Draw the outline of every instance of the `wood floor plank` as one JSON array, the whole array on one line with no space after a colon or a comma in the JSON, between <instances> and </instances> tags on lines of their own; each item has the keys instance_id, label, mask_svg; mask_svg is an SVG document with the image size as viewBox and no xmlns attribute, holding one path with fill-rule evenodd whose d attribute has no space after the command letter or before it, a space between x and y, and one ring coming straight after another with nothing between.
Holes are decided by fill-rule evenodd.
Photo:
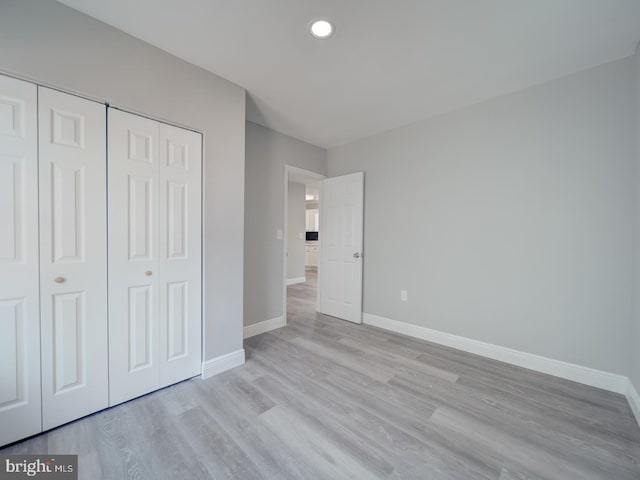
<instances>
[{"instance_id":1,"label":"wood floor plank","mask_svg":"<svg viewBox=\"0 0 640 480\"><path fill-rule=\"evenodd\" d=\"M501 471L500 475L499 480L545 480L541 477L527 472L519 468L515 467L511 465L506 465Z\"/></svg>"},{"instance_id":2,"label":"wood floor plank","mask_svg":"<svg viewBox=\"0 0 640 480\"><path fill-rule=\"evenodd\" d=\"M305 392L310 388L307 384L305 391L299 393L292 390L291 385L286 385L268 374L255 381L256 385L268 392L272 396L279 396L278 404L289 408L318 434L323 435L339 448L367 467L376 478L386 478L394 469L393 455L371 440L371 436L362 436L363 430L355 426L357 422L357 412L352 406L343 402L339 403L331 400L324 396L322 390L317 388L311 389L316 395L310 398Z\"/></svg>"},{"instance_id":3,"label":"wood floor plank","mask_svg":"<svg viewBox=\"0 0 640 480\"><path fill-rule=\"evenodd\" d=\"M477 375L497 378L503 381L508 380L516 384L538 389L548 394L556 394L570 402L593 405L627 417L631 414L629 406L624 396L603 390L523 368L438 345L426 342L424 352L416 359L430 365L442 363L446 364L448 369L462 375L458 368ZM415 345L419 344L419 340L407 338L402 342ZM388 340L393 343L397 343L399 339L395 338Z\"/></svg>"},{"instance_id":4,"label":"wood floor plank","mask_svg":"<svg viewBox=\"0 0 640 480\"><path fill-rule=\"evenodd\" d=\"M411 358L391 352L380 347L371 344L365 341L342 337L337 342L359 350L365 359L370 362L388 367L392 372L397 373L400 369L406 374L410 376L423 375L434 377L438 377L447 381L454 383L458 380L459 375L446 370L429 365Z\"/></svg>"},{"instance_id":5,"label":"wood floor plank","mask_svg":"<svg viewBox=\"0 0 640 480\"><path fill-rule=\"evenodd\" d=\"M607 431L614 436L635 442L639 440L637 426L633 420L633 416L617 406L619 399L617 394L608 392L614 405L602 405L600 401L591 401L592 397L603 395L601 390L593 388L589 395L580 396L574 392L566 394L551 385L547 388L539 378L534 378L533 372L529 372L523 369L521 381L510 374L501 375L500 372L481 370L474 364L456 367L441 357L437 358L432 355L418 357L418 361L456 371L459 375L458 383L468 385L481 390L483 384L488 387L513 393L522 397L524 402L534 403L543 408L560 412L568 418L573 417L575 421L581 421L596 428L601 433ZM582 392L584 386L579 386Z\"/></svg>"},{"instance_id":6,"label":"wood floor plank","mask_svg":"<svg viewBox=\"0 0 640 480\"><path fill-rule=\"evenodd\" d=\"M574 446L566 443L555 442L545 433L515 427L507 420L498 423L495 416L480 417L460 410L444 406L438 408L432 417L431 422L462 434L473 440L483 448L504 454L505 458L534 472L540 477L548 479L560 478L583 479L637 479L637 470L619 465L612 461L604 462L591 456L580 454Z\"/></svg>"},{"instance_id":7,"label":"wood floor plank","mask_svg":"<svg viewBox=\"0 0 640 480\"><path fill-rule=\"evenodd\" d=\"M210 382L200 382L195 392L196 397L204 409L219 422L220 426L253 462L264 478L274 477L284 471L289 471L301 478L309 478L315 472L306 468L305 464L298 462L295 454L282 443L273 431L263 424L250 402ZM226 372L222 377L238 375L234 372Z\"/></svg>"},{"instance_id":8,"label":"wood floor plank","mask_svg":"<svg viewBox=\"0 0 640 480\"><path fill-rule=\"evenodd\" d=\"M318 478L345 479L358 479L376 478L374 472L356 458L350 455L329 438L316 430L292 409L285 405L279 405L261 415L263 419L291 449L295 451L301 460L314 466L319 472Z\"/></svg>"}]
</instances>

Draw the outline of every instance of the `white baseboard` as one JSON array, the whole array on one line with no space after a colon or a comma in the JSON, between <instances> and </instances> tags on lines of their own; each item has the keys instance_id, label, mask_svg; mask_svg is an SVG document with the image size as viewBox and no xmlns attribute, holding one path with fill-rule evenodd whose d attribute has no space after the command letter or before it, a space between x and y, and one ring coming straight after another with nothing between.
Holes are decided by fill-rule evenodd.
<instances>
[{"instance_id":1,"label":"white baseboard","mask_svg":"<svg viewBox=\"0 0 640 480\"><path fill-rule=\"evenodd\" d=\"M241 349L203 362L202 367L202 378L205 379L214 376L241 365L245 364L245 354L244 349Z\"/></svg>"},{"instance_id":2,"label":"white baseboard","mask_svg":"<svg viewBox=\"0 0 640 480\"><path fill-rule=\"evenodd\" d=\"M287 285L291 285L295 284L304 283L306 282L306 278L304 277L299 277L295 278L292 278L287 280Z\"/></svg>"},{"instance_id":3,"label":"white baseboard","mask_svg":"<svg viewBox=\"0 0 640 480\"><path fill-rule=\"evenodd\" d=\"M630 379L628 379L626 392L625 393L627 399L630 405L632 411L639 425L640 425L640 396L634 386Z\"/></svg>"},{"instance_id":4,"label":"white baseboard","mask_svg":"<svg viewBox=\"0 0 640 480\"><path fill-rule=\"evenodd\" d=\"M282 316L280 316L275 318L260 322L250 325L244 327L243 332L243 338L247 338L263 333L279 328L286 326L286 322Z\"/></svg>"},{"instance_id":5,"label":"white baseboard","mask_svg":"<svg viewBox=\"0 0 640 480\"><path fill-rule=\"evenodd\" d=\"M435 330L366 313L363 313L363 323L424 340L461 350L525 368L614 392L623 394L628 393L629 379L625 376L611 373L512 349Z\"/></svg>"}]
</instances>

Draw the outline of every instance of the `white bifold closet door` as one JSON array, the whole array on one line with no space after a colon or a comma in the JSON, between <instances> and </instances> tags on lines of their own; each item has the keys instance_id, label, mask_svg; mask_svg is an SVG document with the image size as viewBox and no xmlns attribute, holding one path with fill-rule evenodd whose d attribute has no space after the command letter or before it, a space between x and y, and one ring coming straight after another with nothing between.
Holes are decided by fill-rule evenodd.
<instances>
[{"instance_id":1,"label":"white bifold closet door","mask_svg":"<svg viewBox=\"0 0 640 480\"><path fill-rule=\"evenodd\" d=\"M39 86L39 103L40 264L41 338L42 364L42 409L43 429L46 430L97 411L108 406L107 281L106 182L106 107L98 103Z\"/></svg>"},{"instance_id":2,"label":"white bifold closet door","mask_svg":"<svg viewBox=\"0 0 640 480\"><path fill-rule=\"evenodd\" d=\"M202 137L199 133L160 123L160 130L160 259L160 388L200 374L202 369L201 343L202 329L201 299L202 289L201 205Z\"/></svg>"},{"instance_id":3,"label":"white bifold closet door","mask_svg":"<svg viewBox=\"0 0 640 480\"><path fill-rule=\"evenodd\" d=\"M41 431L40 356L40 332L38 274L38 233L37 88L33 84L0 75L0 226L2 230L0 237L0 446Z\"/></svg>"},{"instance_id":4,"label":"white bifold closet door","mask_svg":"<svg viewBox=\"0 0 640 480\"><path fill-rule=\"evenodd\" d=\"M118 110L109 109L109 158L108 163L109 185L109 292L110 404L114 405L199 374L201 367L201 137L197 133L164 124Z\"/></svg>"}]
</instances>

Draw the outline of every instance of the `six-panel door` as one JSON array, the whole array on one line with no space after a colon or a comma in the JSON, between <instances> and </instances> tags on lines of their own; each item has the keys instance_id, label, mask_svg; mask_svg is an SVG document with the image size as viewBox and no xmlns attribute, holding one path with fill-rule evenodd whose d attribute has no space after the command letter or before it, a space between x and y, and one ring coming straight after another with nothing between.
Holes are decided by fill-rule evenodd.
<instances>
[{"instance_id":1,"label":"six-panel door","mask_svg":"<svg viewBox=\"0 0 640 480\"><path fill-rule=\"evenodd\" d=\"M160 223L160 280L161 296L160 319L160 388L199 374L201 369L201 137L199 133L160 123Z\"/></svg>"},{"instance_id":2,"label":"six-panel door","mask_svg":"<svg viewBox=\"0 0 640 480\"><path fill-rule=\"evenodd\" d=\"M108 405L107 297L106 138L105 105L50 89L39 87L40 258L42 381L42 399L43 429L48 429L104 408Z\"/></svg>"},{"instance_id":3,"label":"six-panel door","mask_svg":"<svg viewBox=\"0 0 640 480\"><path fill-rule=\"evenodd\" d=\"M351 174L322 180L322 244L320 278L320 312L343 319L356 323L362 323L362 260L363 232L364 172L358 172Z\"/></svg>"},{"instance_id":4,"label":"six-panel door","mask_svg":"<svg viewBox=\"0 0 640 480\"><path fill-rule=\"evenodd\" d=\"M159 309L160 289L159 262L159 187L160 179L159 156L159 124L154 121L117 110L108 109L108 134L109 156L108 167L109 187L109 329L110 405L117 404L159 388Z\"/></svg>"},{"instance_id":5,"label":"six-panel door","mask_svg":"<svg viewBox=\"0 0 640 480\"><path fill-rule=\"evenodd\" d=\"M37 93L35 85L0 75L0 225L3 230L0 236L0 446L41 431L40 358L40 331L38 277L38 214L37 191L38 186L37 131Z\"/></svg>"}]
</instances>

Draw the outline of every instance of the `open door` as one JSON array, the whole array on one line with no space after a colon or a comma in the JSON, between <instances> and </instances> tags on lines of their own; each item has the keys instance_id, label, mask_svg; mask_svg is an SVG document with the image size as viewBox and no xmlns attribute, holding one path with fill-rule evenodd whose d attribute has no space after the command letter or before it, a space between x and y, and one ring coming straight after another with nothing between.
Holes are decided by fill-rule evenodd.
<instances>
[{"instance_id":1,"label":"open door","mask_svg":"<svg viewBox=\"0 0 640 480\"><path fill-rule=\"evenodd\" d=\"M322 236L321 245L320 296L320 313L336 317L356 323L362 323L362 269L364 172L356 173L322 180L322 196L321 219Z\"/></svg>"}]
</instances>

